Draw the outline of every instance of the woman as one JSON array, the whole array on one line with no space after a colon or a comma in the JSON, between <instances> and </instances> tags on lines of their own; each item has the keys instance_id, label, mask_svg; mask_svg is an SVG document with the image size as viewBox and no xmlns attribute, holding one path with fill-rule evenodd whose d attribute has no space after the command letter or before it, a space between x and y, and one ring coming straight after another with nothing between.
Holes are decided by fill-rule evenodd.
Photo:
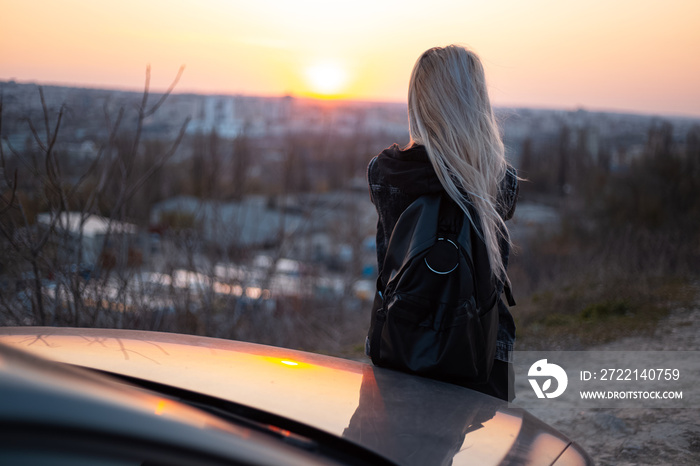
<instances>
[{"instance_id":1,"label":"woman","mask_svg":"<svg viewBox=\"0 0 700 466\"><path fill-rule=\"evenodd\" d=\"M497 285L500 292L508 281L506 270L510 248L508 232L505 223L514 213L518 187L516 172L505 160L503 144L488 96L483 68L476 54L460 45L427 49L416 62L409 83L408 104L410 144L404 149L395 144L373 159L368 166L368 179L371 199L378 211L377 258L381 270L389 240L399 216L411 203L424 194L446 192L465 213L472 204L479 218L467 215L468 221L479 222L488 253L490 267L495 277L500 277ZM488 383L473 388L503 399L513 400L512 353L515 336L515 325L507 306L499 299L498 308L499 325L495 359Z\"/></svg>"}]
</instances>

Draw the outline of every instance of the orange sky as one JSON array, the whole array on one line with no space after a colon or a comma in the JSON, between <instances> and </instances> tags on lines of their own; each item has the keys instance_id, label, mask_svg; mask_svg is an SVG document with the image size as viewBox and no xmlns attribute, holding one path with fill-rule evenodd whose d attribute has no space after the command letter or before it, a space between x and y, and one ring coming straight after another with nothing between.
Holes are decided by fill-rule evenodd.
<instances>
[{"instance_id":1,"label":"orange sky","mask_svg":"<svg viewBox=\"0 0 700 466\"><path fill-rule=\"evenodd\" d=\"M696 0L486 0L482 1L454 0L195 0L0 0L0 79L134 89L142 88L145 66L151 63L154 87L164 89L183 63L187 67L176 91L262 95L326 95L367 100L405 101L408 76L418 54L431 46L458 43L469 45L483 57L494 104L501 105L596 109L700 116L700 1Z\"/></svg>"}]
</instances>

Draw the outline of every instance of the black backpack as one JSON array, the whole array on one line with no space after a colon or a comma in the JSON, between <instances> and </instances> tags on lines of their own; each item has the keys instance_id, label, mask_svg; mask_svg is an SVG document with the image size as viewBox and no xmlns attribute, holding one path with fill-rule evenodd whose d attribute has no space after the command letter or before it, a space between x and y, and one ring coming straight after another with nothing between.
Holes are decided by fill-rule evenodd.
<instances>
[{"instance_id":1,"label":"black backpack","mask_svg":"<svg viewBox=\"0 0 700 466\"><path fill-rule=\"evenodd\" d=\"M446 194L423 195L408 206L399 218L392 233L377 285L368 339L370 360L376 365L400 370L461 385L483 383L488 380L495 354L498 325L498 301L503 288L493 279L485 243L461 210ZM476 211L470 206L470 214L479 224Z\"/></svg>"}]
</instances>

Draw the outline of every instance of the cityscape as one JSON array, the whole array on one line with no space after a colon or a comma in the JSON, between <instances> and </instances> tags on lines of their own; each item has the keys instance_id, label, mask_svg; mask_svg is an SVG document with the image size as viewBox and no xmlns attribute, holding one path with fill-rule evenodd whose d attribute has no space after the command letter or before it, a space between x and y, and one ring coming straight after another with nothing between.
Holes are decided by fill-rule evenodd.
<instances>
[{"instance_id":1,"label":"cityscape","mask_svg":"<svg viewBox=\"0 0 700 466\"><path fill-rule=\"evenodd\" d=\"M178 94L143 95L131 92L22 84L11 81L2 83L2 193L7 204L3 210L2 316L4 324L63 323L102 325L115 324L167 328L221 336L266 340L267 327L256 328L256 320L265 313L295 320L310 303L338 319L363 320L368 301L373 298L376 263L374 244L376 215L367 191L365 172L369 160L386 146L409 142L405 104L319 100L305 98ZM596 167L604 173L624 173L647 151L656 131L676 147L684 148L698 127L697 119L568 110L496 108L509 159L525 180L511 234L516 244L526 244L535 235L559 230L562 210L584 185L577 177L584 167Z\"/></svg>"},{"instance_id":2,"label":"cityscape","mask_svg":"<svg viewBox=\"0 0 700 466\"><path fill-rule=\"evenodd\" d=\"M700 350L700 1L3 1L0 27L0 463L216 463L480 464L535 462L612 465L700 464L697 351ZM514 210L507 209L507 291L497 304L499 331L494 342L493 308L484 310L481 293L434 309L430 279L412 279L427 295L392 288L379 294L377 228L390 228L381 223L367 187L368 164L386 147L409 145L407 92L424 92L421 72L431 60L451 51L464 59L449 69L449 78L463 65L467 82L486 86L508 163L518 173ZM486 385L460 378L484 349L497 350ZM444 79L435 98L472 101L454 79ZM428 354L450 361L448 378Z\"/></svg>"},{"instance_id":3,"label":"cityscape","mask_svg":"<svg viewBox=\"0 0 700 466\"><path fill-rule=\"evenodd\" d=\"M364 341L377 277L375 238L377 218L366 184L366 167L371 158L392 143L408 144L405 104L233 95L155 94L0 82L0 326L37 326L148 330L160 335L191 334L298 349L366 362ZM509 159L521 178L518 205L509 229L514 248L508 270L517 301L518 350L598 349L651 343L674 349L692 348L692 315L697 314L698 232L700 228L700 119L600 112L581 109L495 108ZM536 404L524 405L530 411L613 458L621 441L609 443L609 429L598 432L600 419L639 425L665 418L659 413L586 410L565 418ZM659 340L648 335L680 318L681 330ZM659 450L686 457L685 448L668 444ZM648 438L660 430L653 426L637 437ZM691 409L682 424L694 426Z\"/></svg>"}]
</instances>

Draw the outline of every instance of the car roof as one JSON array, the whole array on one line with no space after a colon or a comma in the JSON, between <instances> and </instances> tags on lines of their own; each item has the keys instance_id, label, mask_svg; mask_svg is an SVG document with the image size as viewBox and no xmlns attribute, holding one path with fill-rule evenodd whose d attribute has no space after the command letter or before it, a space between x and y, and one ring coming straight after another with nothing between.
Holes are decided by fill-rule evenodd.
<instances>
[{"instance_id":1,"label":"car roof","mask_svg":"<svg viewBox=\"0 0 700 466\"><path fill-rule=\"evenodd\" d=\"M92 459L90 464L140 464L145 459L150 464L155 460L157 464L217 465L226 464L288 465L335 464L332 460L293 447L243 423L236 424L168 397L132 386L113 378L79 368L46 360L16 349L0 344L0 464L61 464L84 464L88 457Z\"/></svg>"},{"instance_id":2,"label":"car roof","mask_svg":"<svg viewBox=\"0 0 700 466\"><path fill-rule=\"evenodd\" d=\"M400 464L434 464L436 458L452 459L453 464L553 464L572 443L569 439L525 411L505 402L462 387L375 367L369 364L288 349L221 339L167 333L124 330L39 327L0 328L0 342L49 359L172 386L249 406L311 426L360 445Z\"/></svg>"}]
</instances>

